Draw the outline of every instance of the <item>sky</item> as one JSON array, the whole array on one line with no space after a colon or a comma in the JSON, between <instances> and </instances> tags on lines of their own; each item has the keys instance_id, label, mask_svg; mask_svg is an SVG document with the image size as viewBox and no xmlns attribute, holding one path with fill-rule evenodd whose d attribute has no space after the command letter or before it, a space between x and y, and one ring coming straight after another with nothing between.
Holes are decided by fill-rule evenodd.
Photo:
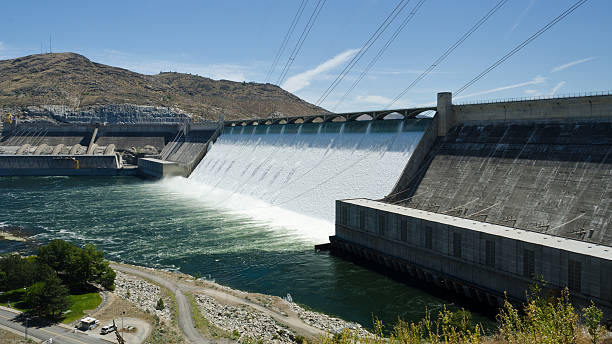
<instances>
[{"instance_id":1,"label":"sky","mask_svg":"<svg viewBox=\"0 0 612 344\"><path fill-rule=\"evenodd\" d=\"M253 82L264 82L302 0L146 1L43 1L21 0L3 2L0 24L0 60L50 51L79 53L94 61L147 74L172 71L196 74L216 79ZM575 3L577 0L509 0L460 46L394 104L390 102L397 96L494 6L500 0L424 0L411 0L321 105L330 111L341 112L434 105L437 92L454 92ZM576 93L612 90L612 20L612 0L589 0L566 18L454 98L454 103L513 98L570 95ZM325 0L311 28L280 85L310 103L317 103L327 89L398 4L401 0ZM281 72L320 0L308 0L269 82L278 83ZM375 62L371 62L407 17L412 17ZM360 82L347 94L350 87L367 70Z\"/></svg>"}]
</instances>

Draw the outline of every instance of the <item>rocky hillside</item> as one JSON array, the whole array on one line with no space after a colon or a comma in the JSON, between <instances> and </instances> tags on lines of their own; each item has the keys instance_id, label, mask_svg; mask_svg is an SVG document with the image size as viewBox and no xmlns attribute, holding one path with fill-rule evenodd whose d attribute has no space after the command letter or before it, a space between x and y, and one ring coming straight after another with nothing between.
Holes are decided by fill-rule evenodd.
<instances>
[{"instance_id":1,"label":"rocky hillside","mask_svg":"<svg viewBox=\"0 0 612 344\"><path fill-rule=\"evenodd\" d=\"M144 75L124 69L92 62L84 56L72 53L53 53L32 55L14 59L0 61L0 108L23 109L27 113L27 107L46 108L50 105L81 111L87 111L95 106L115 104L130 104L144 106L172 108L190 115L215 121L220 113L227 119L234 119L302 115L326 112L325 110L303 100L277 86L269 84L238 82L223 80L216 80L194 75L178 73L162 73L155 75Z\"/></svg>"}]
</instances>

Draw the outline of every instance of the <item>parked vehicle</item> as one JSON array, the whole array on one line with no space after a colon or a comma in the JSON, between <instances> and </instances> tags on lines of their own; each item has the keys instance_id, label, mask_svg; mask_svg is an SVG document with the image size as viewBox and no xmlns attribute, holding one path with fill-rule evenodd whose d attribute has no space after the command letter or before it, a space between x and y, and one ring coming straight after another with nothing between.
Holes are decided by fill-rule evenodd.
<instances>
[{"instance_id":1,"label":"parked vehicle","mask_svg":"<svg viewBox=\"0 0 612 344\"><path fill-rule=\"evenodd\" d=\"M83 331L91 330L99 326L100 322L100 321L94 318L90 317L85 317L80 320L80 324L78 326L79 329Z\"/></svg>"},{"instance_id":2,"label":"parked vehicle","mask_svg":"<svg viewBox=\"0 0 612 344\"><path fill-rule=\"evenodd\" d=\"M107 326L103 326L100 331L100 334L104 335L105 334L113 332L116 330L115 326L111 325L105 325Z\"/></svg>"}]
</instances>

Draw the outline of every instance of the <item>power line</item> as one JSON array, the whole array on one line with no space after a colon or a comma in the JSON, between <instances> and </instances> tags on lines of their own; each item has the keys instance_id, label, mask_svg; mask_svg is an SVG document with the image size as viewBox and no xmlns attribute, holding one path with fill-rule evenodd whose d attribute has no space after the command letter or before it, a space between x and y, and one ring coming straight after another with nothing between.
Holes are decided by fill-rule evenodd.
<instances>
[{"instance_id":1,"label":"power line","mask_svg":"<svg viewBox=\"0 0 612 344\"><path fill-rule=\"evenodd\" d=\"M267 83L272 75L277 64L284 51L291 36L309 0L302 0L287 32L285 35L280 47L274 59L273 63L268 72L265 79L265 83Z\"/></svg>"},{"instance_id":2,"label":"power line","mask_svg":"<svg viewBox=\"0 0 612 344\"><path fill-rule=\"evenodd\" d=\"M370 48L373 44L396 18L402 10L406 7L410 0L400 0L399 2L393 10L379 26L375 32L371 35L355 56L354 56L330 85L323 93L315 103L315 105L320 106L321 104L337 86L354 66Z\"/></svg>"},{"instance_id":3,"label":"power line","mask_svg":"<svg viewBox=\"0 0 612 344\"><path fill-rule=\"evenodd\" d=\"M305 27L296 44L281 73L277 82L277 85L281 85L289 70L292 64L300 50L304 42L313 26L323 7L326 1L327 0L319 0L316 5Z\"/></svg>"},{"instance_id":4,"label":"power line","mask_svg":"<svg viewBox=\"0 0 612 344\"><path fill-rule=\"evenodd\" d=\"M439 65L457 48L466 40L481 26L496 12L509 0L501 0L479 20L458 40L452 45L422 73L397 96L394 98L390 104L388 104L386 108L388 109L400 99L411 89L419 82L423 79Z\"/></svg>"},{"instance_id":5,"label":"power line","mask_svg":"<svg viewBox=\"0 0 612 344\"><path fill-rule=\"evenodd\" d=\"M334 109L337 108L367 74L370 70L378 61L382 56L387 49L397 37L405 27L409 23L426 0L420 0L414 7L408 15L403 21L383 47L379 51L377 54L370 62L350 87L336 104L335 103Z\"/></svg>"},{"instance_id":6,"label":"power line","mask_svg":"<svg viewBox=\"0 0 612 344\"><path fill-rule=\"evenodd\" d=\"M455 92L455 96L459 94L479 80L502 63L519 51L553 26L560 21L566 17L586 2L588 0L580 0L543 27L535 33L513 49L474 78L460 88Z\"/></svg>"}]
</instances>

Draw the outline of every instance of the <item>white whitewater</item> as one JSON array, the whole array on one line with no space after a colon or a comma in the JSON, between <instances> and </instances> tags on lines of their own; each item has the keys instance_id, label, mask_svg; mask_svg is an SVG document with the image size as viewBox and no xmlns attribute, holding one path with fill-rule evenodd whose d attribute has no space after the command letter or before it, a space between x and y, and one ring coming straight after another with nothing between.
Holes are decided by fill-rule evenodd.
<instances>
[{"instance_id":1,"label":"white whitewater","mask_svg":"<svg viewBox=\"0 0 612 344\"><path fill-rule=\"evenodd\" d=\"M318 241L325 241L333 232L335 200L360 197L378 199L389 193L400 175L428 123L427 119L367 122L283 125L227 128L188 179L177 178L164 182L174 189L180 189L212 206L221 207L294 230L306 237Z\"/></svg>"}]
</instances>

